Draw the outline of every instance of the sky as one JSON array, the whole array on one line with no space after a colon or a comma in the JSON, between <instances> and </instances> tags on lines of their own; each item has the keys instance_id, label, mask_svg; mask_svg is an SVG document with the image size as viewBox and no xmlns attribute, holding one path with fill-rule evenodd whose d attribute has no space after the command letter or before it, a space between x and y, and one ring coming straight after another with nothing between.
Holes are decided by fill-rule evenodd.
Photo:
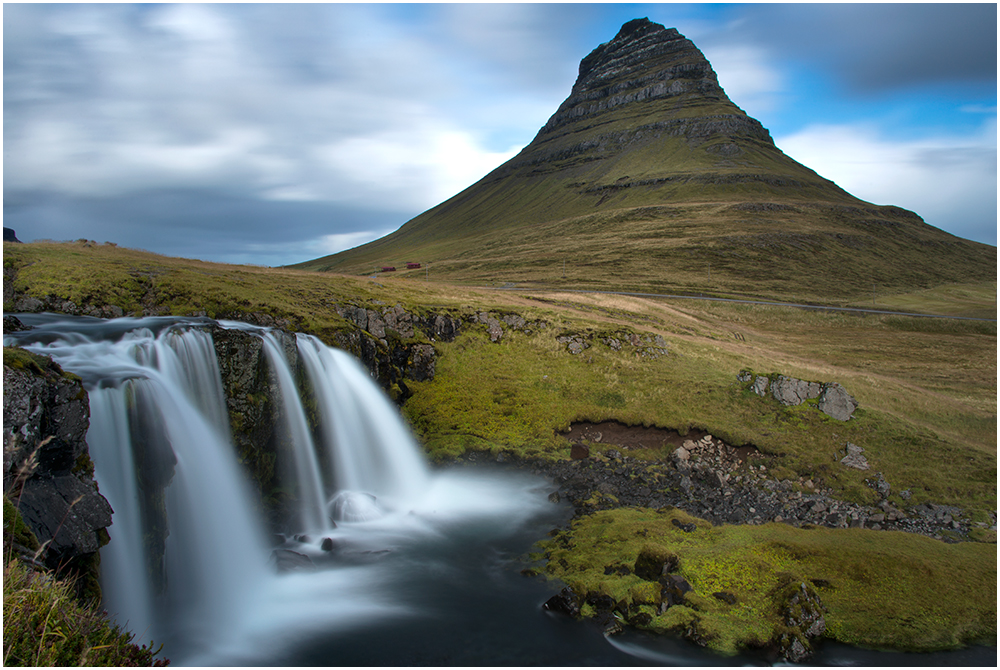
<instances>
[{"instance_id":1,"label":"sky","mask_svg":"<svg viewBox=\"0 0 1000 670\"><path fill-rule=\"evenodd\" d=\"M706 54L731 100L764 125L782 151L865 201L914 210L930 224L964 238L997 245L997 4L981 4L420 4L3 4L4 222L22 241L91 239L168 255L231 263L276 266L309 260L375 240L474 183L526 146L571 91L581 59L632 19L643 17L679 30Z\"/></svg>"}]
</instances>

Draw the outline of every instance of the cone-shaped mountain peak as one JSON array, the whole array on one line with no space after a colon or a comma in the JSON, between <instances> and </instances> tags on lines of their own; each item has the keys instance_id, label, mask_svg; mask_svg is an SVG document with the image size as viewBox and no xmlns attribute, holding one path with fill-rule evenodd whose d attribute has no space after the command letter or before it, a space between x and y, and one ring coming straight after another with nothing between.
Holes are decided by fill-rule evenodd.
<instances>
[{"instance_id":1,"label":"cone-shaped mountain peak","mask_svg":"<svg viewBox=\"0 0 1000 670\"><path fill-rule=\"evenodd\" d=\"M570 94L520 154L457 195L406 223L398 231L366 245L299 265L303 268L363 273L416 260L431 264L438 279L654 290L715 292L824 301L870 295L874 282L889 290L911 290L947 282L996 279L996 249L964 240L929 226L910 211L864 203L779 151L767 130L727 98L708 59L678 31L641 18L625 23L614 38L584 57Z\"/></svg>"},{"instance_id":2,"label":"cone-shaped mountain peak","mask_svg":"<svg viewBox=\"0 0 1000 670\"><path fill-rule=\"evenodd\" d=\"M633 103L668 98L677 100L683 97L704 102L729 102L710 64L697 47L675 29L667 29L646 19L636 19L624 25L613 40L598 47L581 61L579 75L570 95L544 127L542 133L552 132L568 123L584 119L589 120L613 109Z\"/></svg>"}]
</instances>

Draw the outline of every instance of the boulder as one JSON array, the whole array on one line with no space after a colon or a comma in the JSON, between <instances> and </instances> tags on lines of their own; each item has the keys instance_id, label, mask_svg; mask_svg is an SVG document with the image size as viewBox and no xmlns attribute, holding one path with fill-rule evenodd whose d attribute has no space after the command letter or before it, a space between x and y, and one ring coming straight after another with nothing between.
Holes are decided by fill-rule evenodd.
<instances>
[{"instance_id":1,"label":"boulder","mask_svg":"<svg viewBox=\"0 0 1000 670\"><path fill-rule=\"evenodd\" d=\"M822 388L818 382L809 382L790 377L780 376L770 385L772 396L784 405L789 406L798 405L809 399L814 399L820 396Z\"/></svg>"},{"instance_id":2,"label":"boulder","mask_svg":"<svg viewBox=\"0 0 1000 670\"><path fill-rule=\"evenodd\" d=\"M858 446L848 442L846 446L847 454L840 462L847 467L860 470L868 470L870 467L865 457L862 455L865 450Z\"/></svg>"},{"instance_id":3,"label":"boulder","mask_svg":"<svg viewBox=\"0 0 1000 670\"><path fill-rule=\"evenodd\" d=\"M310 557L304 554L287 549L277 548L272 551L270 562L278 572L283 572L307 570L311 570L315 569L315 565Z\"/></svg>"},{"instance_id":4,"label":"boulder","mask_svg":"<svg viewBox=\"0 0 1000 670\"><path fill-rule=\"evenodd\" d=\"M769 383L769 379L764 376L756 376L752 385L751 390L759 396L763 396L766 394Z\"/></svg>"},{"instance_id":5,"label":"boulder","mask_svg":"<svg viewBox=\"0 0 1000 670\"><path fill-rule=\"evenodd\" d=\"M590 454L589 448L582 444L575 443L571 445L571 458L575 460L582 460L588 458Z\"/></svg>"},{"instance_id":6,"label":"boulder","mask_svg":"<svg viewBox=\"0 0 1000 670\"><path fill-rule=\"evenodd\" d=\"M580 616L580 609L579 598L572 588L567 586L562 589L559 594L557 594L548 599L542 606L545 610L564 614L575 618Z\"/></svg>"},{"instance_id":7,"label":"boulder","mask_svg":"<svg viewBox=\"0 0 1000 670\"><path fill-rule=\"evenodd\" d=\"M62 574L75 574L81 577L74 582L78 595L88 599L101 597L98 581L99 550L108 540L107 528L112 524L112 508L96 487L86 437L89 426L89 398L79 378L66 374L49 358L13 348L5 351L3 385L4 489L25 523L43 547L41 558L47 566Z\"/></svg>"},{"instance_id":8,"label":"boulder","mask_svg":"<svg viewBox=\"0 0 1000 670\"><path fill-rule=\"evenodd\" d=\"M663 576L659 581L661 585L661 603L660 607L661 613L671 606L683 604L685 599L685 594L693 590L689 583L681 576L671 574Z\"/></svg>"},{"instance_id":9,"label":"boulder","mask_svg":"<svg viewBox=\"0 0 1000 670\"><path fill-rule=\"evenodd\" d=\"M818 409L835 420L846 421L852 418L854 412L858 406L857 402L843 387L836 383L831 383L825 385L821 395L819 397Z\"/></svg>"}]
</instances>

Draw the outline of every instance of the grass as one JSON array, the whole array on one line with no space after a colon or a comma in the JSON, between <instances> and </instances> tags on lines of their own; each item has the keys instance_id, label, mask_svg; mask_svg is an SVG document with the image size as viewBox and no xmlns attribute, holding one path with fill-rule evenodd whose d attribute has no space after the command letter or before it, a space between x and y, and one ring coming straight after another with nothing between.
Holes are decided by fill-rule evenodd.
<instances>
[{"instance_id":1,"label":"grass","mask_svg":"<svg viewBox=\"0 0 1000 670\"><path fill-rule=\"evenodd\" d=\"M775 522L761 526L714 526L677 510L619 509L599 512L573 522L572 527L540 546L549 558L547 572L572 586L581 596L593 591L631 602L644 581L635 575L605 574L605 566L633 566L642 547L653 543L679 556L679 574L694 587L685 604L669 608L664 614L654 617L648 627L653 630L682 630L692 622L714 650L732 654L742 648L764 645L782 631L783 621L775 596L790 584L811 582L826 607L827 638L857 646L918 651L948 649L996 636L996 547L974 543L952 545L905 533L864 530L798 529ZM737 597L733 606L711 596L723 590ZM697 525L697 530L688 534L672 524L673 519Z\"/></svg>"},{"instance_id":2,"label":"grass","mask_svg":"<svg viewBox=\"0 0 1000 670\"><path fill-rule=\"evenodd\" d=\"M94 603L80 603L73 582L56 579L48 570L35 570L12 556L13 541L28 549L39 550L38 542L6 495L4 501L3 633L3 665L8 666L165 666L170 662L156 657L160 651L133 643L133 635L110 623Z\"/></svg>"},{"instance_id":3,"label":"grass","mask_svg":"<svg viewBox=\"0 0 1000 670\"><path fill-rule=\"evenodd\" d=\"M904 504L896 495L906 487L913 493L912 504L929 500L989 512L996 508L995 421L984 413L976 423L967 411L950 416L955 432L961 422L962 440L953 440L925 426L945 424L940 407L934 415L926 411L917 422L905 420L892 411L905 404L901 414L916 410L914 401L891 403L900 387L892 386L885 394L861 393L862 407L851 421L841 422L825 416L812 406L784 407L770 397L759 398L736 380L740 358L715 346L682 341L672 342L672 353L658 358L643 357L629 347L618 353L601 340L617 332L591 329L590 347L576 356L555 340L557 333L578 328L584 335L588 328L572 321L561 321L531 335L508 331L499 343L491 343L484 332L469 332L451 344L439 343L438 376L432 381L413 384L415 393L403 410L432 456L446 459L467 450L512 451L529 457L566 458L569 444L557 435L575 421L617 420L630 425L650 425L681 430L704 429L736 446L751 444L776 458L775 465L797 475L821 480L846 499L871 504L875 494L863 481L870 474L841 467L846 442L862 445L874 470L881 471L893 487L895 504ZM841 382L854 392L856 385L836 374L805 374L805 378ZM869 401L890 403L886 410L872 406ZM799 371L781 365L782 374Z\"/></svg>"},{"instance_id":4,"label":"grass","mask_svg":"<svg viewBox=\"0 0 1000 670\"><path fill-rule=\"evenodd\" d=\"M569 443L558 434L575 421L616 420L627 424L705 430L735 445L752 444L772 456L768 471L820 480L842 499L863 503L875 501L864 477L880 471L892 487L891 501L902 509L924 501L959 506L970 520L983 521L996 510L996 323L798 310L793 308L545 291L523 294L442 283L404 272L375 280L324 273L214 264L80 242L61 244L4 245L5 279L19 295L53 296L99 307L105 299L127 311L236 317L255 312L285 320L288 328L313 333L331 344L335 333L350 327L334 312L334 305L351 303L377 309L398 303L414 313L445 312L465 319L457 340L433 343L438 355L434 380L408 383L413 394L401 408L431 457L445 460L469 451L508 452L548 459L568 459ZM727 572L740 575L745 587L740 602L760 612L774 604L764 596L786 577L826 579L839 587L819 592L831 610L827 620L836 639L856 644L922 648L944 647L989 631L982 614L995 613L995 569L995 532L977 528L975 542L952 546L904 534L855 530L795 530L782 526L728 527L679 536L651 511L621 509L582 519L557 554L575 568L568 573L549 562L554 576L585 585L602 578L605 561L634 561L625 539L601 540L588 525L604 529L606 538L643 529L681 557L683 573L700 593L724 584ZM790 408L753 394L735 377L743 369L842 384L861 404L853 419L839 423L808 405ZM697 602L702 609L673 608L652 623L661 629L699 620L724 649L768 638L774 619L736 616L709 594ZM995 283L974 282L905 294L907 311L932 312L948 299L965 315L995 309ZM490 342L484 325L471 325L470 316L481 311L518 314L539 325L524 333L507 327L499 343ZM606 342L610 336L627 343L632 335L664 338L668 354L650 358L626 343L617 351ZM848 441L862 446L873 470L859 473L838 464ZM583 338L589 347L574 355L555 338L566 335ZM899 608L879 614L876 595ZM651 448L638 455L652 460L666 456ZM928 584L943 591L945 602L927 592ZM881 634L871 621L892 618ZM624 593L639 584L608 584ZM683 538L704 544L674 547ZM909 502L898 497L903 488L913 493ZM759 585L746 581L759 573Z\"/></svg>"},{"instance_id":5,"label":"grass","mask_svg":"<svg viewBox=\"0 0 1000 670\"><path fill-rule=\"evenodd\" d=\"M52 578L49 574L30 570L17 560L7 560L3 574L4 666L166 666L167 660L156 658L158 651L134 644L132 635L109 623L97 609L81 605L74 599L72 586Z\"/></svg>"}]
</instances>

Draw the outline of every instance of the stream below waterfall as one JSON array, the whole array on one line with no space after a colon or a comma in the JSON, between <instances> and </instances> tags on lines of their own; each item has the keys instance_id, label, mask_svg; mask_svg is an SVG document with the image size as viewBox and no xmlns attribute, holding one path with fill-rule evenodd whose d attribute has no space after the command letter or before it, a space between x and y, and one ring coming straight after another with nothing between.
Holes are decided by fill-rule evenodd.
<instances>
[{"instance_id":1,"label":"stream below waterfall","mask_svg":"<svg viewBox=\"0 0 1000 670\"><path fill-rule=\"evenodd\" d=\"M81 376L90 396L91 426L87 437L101 492L115 509L109 544L101 550L104 607L141 640L164 644L163 653L175 665L388 666L468 666L767 665L762 656L718 656L683 640L630 631L608 638L594 625L544 611L541 606L560 585L519 574L532 544L571 518L571 507L547 501L553 486L540 477L498 466L430 468L396 408L355 359L306 335L296 335L299 369L289 366L270 330L247 325L193 318L155 317L114 319L27 314L16 316L32 330L4 334L4 343L51 356L66 370ZM298 502L294 532L281 543L270 536L236 455L211 330L215 326L246 331L261 339L278 388ZM938 654L879 653L826 643L812 663L827 665L996 665L996 647L978 647ZM173 460L173 470L160 505L170 526L161 555L151 557L148 466L152 458ZM300 383L313 389L308 410L297 394ZM297 562L302 569L277 570L283 559Z\"/></svg>"}]
</instances>

